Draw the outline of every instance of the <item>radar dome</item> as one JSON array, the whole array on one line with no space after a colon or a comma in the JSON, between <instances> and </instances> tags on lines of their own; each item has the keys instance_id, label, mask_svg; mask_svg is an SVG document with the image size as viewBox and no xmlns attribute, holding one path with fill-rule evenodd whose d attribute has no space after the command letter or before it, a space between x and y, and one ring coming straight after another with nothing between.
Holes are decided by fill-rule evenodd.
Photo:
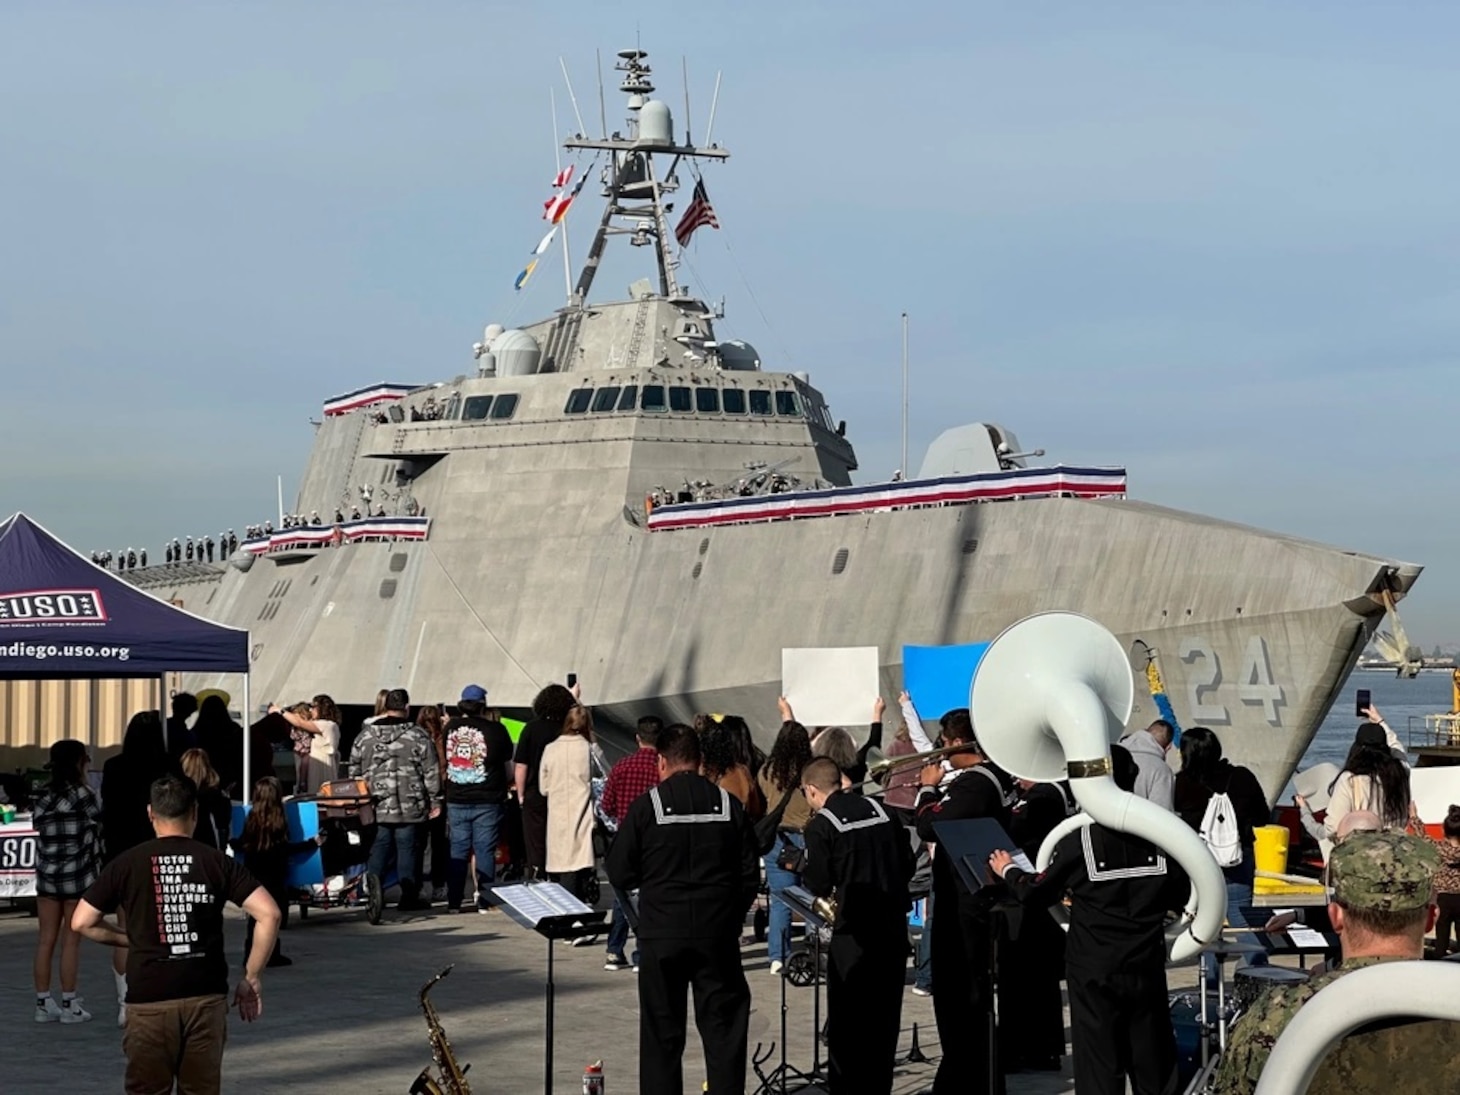
<instances>
[{"instance_id":1,"label":"radar dome","mask_svg":"<svg viewBox=\"0 0 1460 1095\"><path fill-rule=\"evenodd\" d=\"M645 102L639 113L638 144L665 147L673 145L673 126L670 108L665 102L655 100Z\"/></svg>"},{"instance_id":2,"label":"radar dome","mask_svg":"<svg viewBox=\"0 0 1460 1095\"><path fill-rule=\"evenodd\" d=\"M534 337L519 328L505 331L496 338L491 346L492 355L495 359L498 377L508 377L532 375L538 372L541 360L541 349Z\"/></svg>"},{"instance_id":3,"label":"radar dome","mask_svg":"<svg viewBox=\"0 0 1460 1095\"><path fill-rule=\"evenodd\" d=\"M484 328L483 343L486 349L490 350L495 339L505 332L504 326L498 323L491 323Z\"/></svg>"},{"instance_id":4,"label":"radar dome","mask_svg":"<svg viewBox=\"0 0 1460 1095\"><path fill-rule=\"evenodd\" d=\"M719 355L721 364L724 369L739 371L757 371L762 367L759 355L753 346L741 340L730 340L719 343Z\"/></svg>"}]
</instances>

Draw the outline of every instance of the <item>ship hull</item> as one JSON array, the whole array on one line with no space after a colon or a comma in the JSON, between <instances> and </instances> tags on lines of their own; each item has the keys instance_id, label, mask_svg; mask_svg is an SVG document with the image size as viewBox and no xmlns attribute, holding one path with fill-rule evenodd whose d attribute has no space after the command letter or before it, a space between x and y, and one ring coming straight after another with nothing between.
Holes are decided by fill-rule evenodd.
<instances>
[{"instance_id":1,"label":"ship hull","mask_svg":"<svg viewBox=\"0 0 1460 1095\"><path fill-rule=\"evenodd\" d=\"M543 684L578 672L585 696L607 719L628 725L645 712L685 719L695 711L732 710L745 714L765 745L774 733L782 647L874 645L881 651L883 695L901 689L901 646L983 641L1030 613L1058 609L1089 614L1130 644L1136 670L1154 649L1180 723L1213 727L1232 760L1253 767L1270 796L1285 783L1384 612L1378 589L1408 590L1419 568L1135 502L1051 498L666 532L645 532L621 512L587 525L570 508L518 522L437 510L430 541L327 548L255 560L246 572L231 569L200 611L251 630L255 656L253 695L282 702L327 690L343 703L370 703L380 686L404 685L418 702L450 701L468 681L484 684L500 706L524 707ZM1131 725L1157 718L1152 700L1142 695Z\"/></svg>"}]
</instances>

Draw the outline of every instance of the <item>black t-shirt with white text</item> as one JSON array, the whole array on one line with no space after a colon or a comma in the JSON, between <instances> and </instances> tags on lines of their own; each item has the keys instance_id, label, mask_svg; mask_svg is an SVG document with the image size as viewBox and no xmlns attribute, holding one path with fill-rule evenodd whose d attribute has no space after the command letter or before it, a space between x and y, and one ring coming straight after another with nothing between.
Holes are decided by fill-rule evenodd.
<instances>
[{"instance_id":1,"label":"black t-shirt with white text","mask_svg":"<svg viewBox=\"0 0 1460 1095\"><path fill-rule=\"evenodd\" d=\"M106 916L121 908L125 913L129 945L127 965L127 1002L140 1004L228 993L228 968L223 937L223 907L228 901L241 905L260 885L241 865L214 848L187 837L171 836L144 842L110 862L83 898Z\"/></svg>"}]
</instances>

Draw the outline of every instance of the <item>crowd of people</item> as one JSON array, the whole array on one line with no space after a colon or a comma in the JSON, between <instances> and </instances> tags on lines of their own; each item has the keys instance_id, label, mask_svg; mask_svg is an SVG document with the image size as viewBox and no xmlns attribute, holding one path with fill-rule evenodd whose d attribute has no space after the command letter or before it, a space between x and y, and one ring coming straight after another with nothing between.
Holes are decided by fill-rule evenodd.
<instances>
[{"instance_id":1,"label":"crowd of people","mask_svg":"<svg viewBox=\"0 0 1460 1095\"><path fill-rule=\"evenodd\" d=\"M783 898L793 885L824 899L830 1092L889 1091L910 962L916 991L932 996L942 1053L931 1092L1002 1091L1006 1073L1059 1070L1067 1051L1061 982L1068 994L1074 1075L1079 1092L1166 1095L1177 1090L1177 1050L1168 1002L1164 927L1190 894L1179 866L1144 838L1091 823L1059 839L1043 872L1030 867L1050 833L1078 809L1068 785L1013 779L985 755L967 709L943 712L932 736L906 693L899 697L901 724L869 780L869 752L882 744L884 701L869 703L870 728L860 747L846 727L805 727L783 698L771 752L761 751L744 716L704 713L687 725L640 718L634 748L610 766L577 686L547 685L515 744L480 685L465 686L453 708L414 707L405 689L385 689L351 741L330 695L268 711L246 731L230 718L224 694L175 695L170 718L138 713L93 793L88 748L71 740L51 748L51 782L35 802L40 917L35 966L36 1022L81 1023L91 1017L78 1000L78 933L114 946L119 1025L127 1027L128 1075L156 1076L158 1032L185 1010L200 1033L172 1053L174 1069L217 1069L228 996L220 907L231 900L249 913L238 1005L246 1019L259 1013L261 971L290 963L277 944L290 900L288 863L314 843L291 841L274 745L293 748L295 792L316 793L341 778L365 781L376 804L364 888L379 903L393 874L400 911L490 912L500 862L596 902L601 865L610 889L604 970L638 970L641 1091L679 1093L691 994L712 1091L745 1091L750 985L743 966L748 922L764 925L771 974L784 976L793 951L793 917ZM1330 791L1326 818L1304 815L1329 864L1333 904L1312 919L1339 936L1331 967L1303 989L1265 997L1236 1023L1216 1084L1222 1095L1250 1093L1277 1032L1318 986L1372 961L1421 955L1424 933L1442 916L1435 950L1443 957L1460 907L1460 807L1452 808L1442 841L1424 839L1411 803L1404 752L1376 709L1371 711ZM1225 756L1217 733L1158 721L1111 746L1111 775L1118 788L1154 802L1199 833L1226 876L1229 921L1243 926L1255 879L1255 833L1272 815L1253 773ZM952 822L997 821L1011 844L991 854L983 883L940 846ZM185 923L209 957L190 978L159 974L153 963L171 923ZM1460 1061L1456 1024L1428 1024L1412 1036ZM173 891L150 886L159 871L176 875L177 892L209 896L161 914ZM230 840L232 802L250 803L242 833ZM922 937L910 939L907 913L924 897ZM1411 1044L1403 1029L1381 1032L1386 1050ZM1069 902L1067 933L1044 911ZM1363 1035L1344 1043L1354 1055L1374 1054ZM242 755L252 750L253 787L243 787ZM61 999L50 989L57 949Z\"/></svg>"},{"instance_id":2,"label":"crowd of people","mask_svg":"<svg viewBox=\"0 0 1460 1095\"><path fill-rule=\"evenodd\" d=\"M230 529L215 538L211 536L187 537L183 539L174 538L164 544L163 563L170 567L188 563L209 563L226 560L237 549L239 541L234 531ZM118 573L148 567L148 550L129 547L114 553L107 551L93 551L90 557L91 563L109 570L114 562Z\"/></svg>"}]
</instances>

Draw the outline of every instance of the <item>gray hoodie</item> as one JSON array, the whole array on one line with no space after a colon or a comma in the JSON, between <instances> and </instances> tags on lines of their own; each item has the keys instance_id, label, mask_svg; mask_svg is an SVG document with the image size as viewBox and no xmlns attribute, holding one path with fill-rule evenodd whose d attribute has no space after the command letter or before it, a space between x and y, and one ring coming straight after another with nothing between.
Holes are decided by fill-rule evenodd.
<instances>
[{"instance_id":1,"label":"gray hoodie","mask_svg":"<svg viewBox=\"0 0 1460 1095\"><path fill-rule=\"evenodd\" d=\"M1148 730L1142 729L1133 732L1120 740L1120 744L1130 752L1137 765L1139 772L1134 789L1135 794L1169 811L1174 810L1174 772L1166 762L1165 752Z\"/></svg>"}]
</instances>

